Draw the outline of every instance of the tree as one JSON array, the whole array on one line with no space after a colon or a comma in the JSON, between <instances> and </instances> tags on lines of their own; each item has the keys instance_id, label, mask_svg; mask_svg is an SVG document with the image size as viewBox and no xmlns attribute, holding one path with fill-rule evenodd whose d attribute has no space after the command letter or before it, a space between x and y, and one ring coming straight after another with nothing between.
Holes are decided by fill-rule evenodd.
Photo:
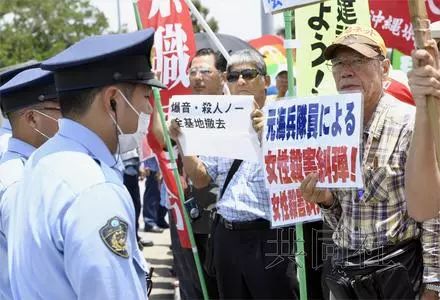
<instances>
[{"instance_id":1,"label":"tree","mask_svg":"<svg viewBox=\"0 0 440 300\"><path fill-rule=\"evenodd\" d=\"M201 4L200 0L193 0L194 5L203 17L208 24L210 28L211 28L213 32L217 32L219 28L217 20L212 17L208 20L209 10L209 9L205 7ZM193 30L194 33L201 32L205 31L194 16L194 15L191 16L192 20Z\"/></svg>"},{"instance_id":2,"label":"tree","mask_svg":"<svg viewBox=\"0 0 440 300\"><path fill-rule=\"evenodd\" d=\"M2 0L0 3L0 68L32 59L43 60L48 58L63 50L84 37L102 33L108 26L107 20L103 13L91 5L89 0Z\"/></svg>"}]
</instances>

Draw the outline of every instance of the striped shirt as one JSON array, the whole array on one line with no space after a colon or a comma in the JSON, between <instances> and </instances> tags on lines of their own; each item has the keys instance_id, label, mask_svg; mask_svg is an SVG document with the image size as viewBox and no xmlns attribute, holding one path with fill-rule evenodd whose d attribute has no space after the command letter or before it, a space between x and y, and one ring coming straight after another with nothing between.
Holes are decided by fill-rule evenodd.
<instances>
[{"instance_id":1,"label":"striped shirt","mask_svg":"<svg viewBox=\"0 0 440 300\"><path fill-rule=\"evenodd\" d=\"M335 200L331 208L321 210L324 219L334 231L333 240L339 247L362 251L388 245L393 245L405 240L419 238L422 233L422 226L408 215L404 189L404 174L406 161L414 125L415 107L402 103L390 95L385 94L381 99L369 123L365 126L362 146L364 190L331 190ZM438 238L439 231L437 227L437 234L424 235L421 241L425 244L436 245L437 251L440 245ZM440 266L438 256L429 255L424 251L424 266ZM435 222L425 224L424 232L433 228ZM425 280L430 269L425 268Z\"/></svg>"}]
</instances>

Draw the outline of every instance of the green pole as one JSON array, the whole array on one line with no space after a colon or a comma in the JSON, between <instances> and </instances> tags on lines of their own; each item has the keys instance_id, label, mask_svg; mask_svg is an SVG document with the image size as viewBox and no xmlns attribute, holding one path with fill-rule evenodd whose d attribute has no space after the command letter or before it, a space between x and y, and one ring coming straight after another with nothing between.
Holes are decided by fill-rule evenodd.
<instances>
[{"instance_id":1,"label":"green pole","mask_svg":"<svg viewBox=\"0 0 440 300\"><path fill-rule=\"evenodd\" d=\"M153 88L153 91L155 104L159 113L164 135L164 137L170 158L171 164L173 167L173 172L176 183L178 188L179 196L182 206L185 224L186 224L192 250L200 282L202 288L203 296L205 300L209 299L205 279L203 274L199 256L193 233L191 224L190 219L184 205L184 193L180 178L178 171L173 149L166 124L166 122L160 98L160 94L158 88Z\"/></svg>"},{"instance_id":2,"label":"green pole","mask_svg":"<svg viewBox=\"0 0 440 300\"><path fill-rule=\"evenodd\" d=\"M297 253L296 258L298 267L297 271L300 289L300 300L307 300L307 291L306 274L305 263L304 240L303 227L302 223L297 223L295 227L296 227L296 247ZM288 95L291 97L295 96L294 83L293 69L294 65L293 55L293 51L290 47L286 49L287 58L288 76ZM292 28L291 24L293 19L291 10L284 11L285 32L285 36L286 40L292 40Z\"/></svg>"},{"instance_id":3,"label":"green pole","mask_svg":"<svg viewBox=\"0 0 440 300\"><path fill-rule=\"evenodd\" d=\"M167 148L170 158L171 165L173 166L173 173L177 188L178 188L178 192L184 217L184 221L187 228L188 233L193 254L199 279L202 290L204 300L208 300L209 298L205 280L202 269L198 252L193 233L190 219L187 210L185 209L184 200L185 198L183 188L180 179L180 175L177 168L176 159L174 155L173 147L169 136L164 113L162 107L160 94L158 88L153 88L153 92L155 104L157 109L159 113L160 119ZM133 6L135 14L138 29L142 29L142 25L137 4L137 1L133 1Z\"/></svg>"}]
</instances>

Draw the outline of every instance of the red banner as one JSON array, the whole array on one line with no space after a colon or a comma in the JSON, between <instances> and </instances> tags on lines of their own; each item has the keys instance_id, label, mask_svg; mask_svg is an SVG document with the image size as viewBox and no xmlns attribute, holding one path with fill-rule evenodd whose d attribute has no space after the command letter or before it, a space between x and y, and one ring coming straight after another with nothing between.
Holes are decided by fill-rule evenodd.
<instances>
[{"instance_id":1,"label":"red banner","mask_svg":"<svg viewBox=\"0 0 440 300\"><path fill-rule=\"evenodd\" d=\"M142 24L145 29L151 27L156 29L154 46L153 69L160 74L160 79L169 89L161 91L161 101L164 106L168 106L169 98L175 94L181 95L190 94L189 81L187 70L190 62L190 58L194 55L196 51L194 35L192 27L192 22L189 9L184 1L140 0L137 3Z\"/></svg>"},{"instance_id":2,"label":"red banner","mask_svg":"<svg viewBox=\"0 0 440 300\"><path fill-rule=\"evenodd\" d=\"M168 106L169 98L173 95L190 94L189 84L188 69L191 57L195 54L196 50L194 37L189 9L184 1L142 0L138 0L137 4L143 28L155 28L155 34L154 51L152 51L153 69L160 74L160 80L167 86L167 90L161 90L161 101L163 106ZM176 226L182 248L191 248L187 228L184 222L182 205L179 199L177 186L173 176L173 172L167 152L164 152L154 135L150 132L147 136L148 143L157 159L169 196L170 207L172 212L172 218Z\"/></svg>"},{"instance_id":3,"label":"red banner","mask_svg":"<svg viewBox=\"0 0 440 300\"><path fill-rule=\"evenodd\" d=\"M413 29L410 18L408 0L395 0L391 1L377 0L369 0L370 10L371 26L379 32L383 38L387 47L397 49L405 54L409 55L414 48L414 38ZM440 20L440 0L426 0L426 7L430 21L433 22Z\"/></svg>"},{"instance_id":4,"label":"red banner","mask_svg":"<svg viewBox=\"0 0 440 300\"><path fill-rule=\"evenodd\" d=\"M150 131L147 136L147 139L152 151L156 157L161 171L164 182L166 186L169 198L170 209L172 213L172 220L176 226L179 237L180 243L182 248L191 248L187 227L184 221L183 211L183 207L178 195L179 195L177 186L176 182L174 178L173 170L171 164L168 153L164 151L152 132Z\"/></svg>"}]
</instances>

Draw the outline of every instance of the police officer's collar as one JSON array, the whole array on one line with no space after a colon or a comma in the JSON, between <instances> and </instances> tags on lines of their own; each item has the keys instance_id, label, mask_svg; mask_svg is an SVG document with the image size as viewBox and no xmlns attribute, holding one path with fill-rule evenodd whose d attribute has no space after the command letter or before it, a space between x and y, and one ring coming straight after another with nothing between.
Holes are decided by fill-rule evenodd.
<instances>
[{"instance_id":1,"label":"police officer's collar","mask_svg":"<svg viewBox=\"0 0 440 300\"><path fill-rule=\"evenodd\" d=\"M8 140L8 144L7 151L14 152L19 154L27 159L29 158L32 153L36 150L36 148L28 143L16 138L12 137Z\"/></svg>"},{"instance_id":2,"label":"police officer's collar","mask_svg":"<svg viewBox=\"0 0 440 300\"><path fill-rule=\"evenodd\" d=\"M98 135L94 132L88 128L81 124L75 121L66 118L62 118L58 120L59 124L59 129L58 134L62 136L75 141L83 146L87 150L89 155L93 158L103 162L111 167L115 164L115 159L106 145Z\"/></svg>"}]
</instances>

